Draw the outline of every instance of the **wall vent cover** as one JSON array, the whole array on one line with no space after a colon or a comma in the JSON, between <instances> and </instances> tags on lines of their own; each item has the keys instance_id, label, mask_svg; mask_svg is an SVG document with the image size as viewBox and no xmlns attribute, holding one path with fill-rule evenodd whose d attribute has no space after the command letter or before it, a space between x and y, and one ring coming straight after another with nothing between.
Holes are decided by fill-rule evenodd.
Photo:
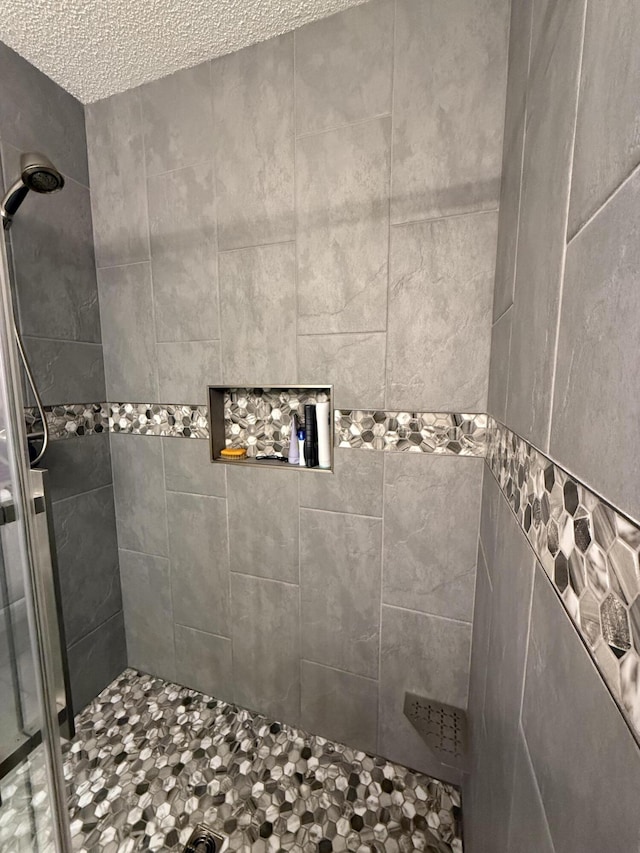
<instances>
[{"instance_id":1,"label":"wall vent cover","mask_svg":"<svg viewBox=\"0 0 640 853\"><path fill-rule=\"evenodd\" d=\"M213 831L210 827L203 823L196 826L189 839L184 849L183 853L220 853L223 849L226 839Z\"/></svg>"},{"instance_id":2,"label":"wall vent cover","mask_svg":"<svg viewBox=\"0 0 640 853\"><path fill-rule=\"evenodd\" d=\"M411 693L405 693L404 713L430 749L442 763L461 770L466 768L467 736L467 720L465 710Z\"/></svg>"}]
</instances>

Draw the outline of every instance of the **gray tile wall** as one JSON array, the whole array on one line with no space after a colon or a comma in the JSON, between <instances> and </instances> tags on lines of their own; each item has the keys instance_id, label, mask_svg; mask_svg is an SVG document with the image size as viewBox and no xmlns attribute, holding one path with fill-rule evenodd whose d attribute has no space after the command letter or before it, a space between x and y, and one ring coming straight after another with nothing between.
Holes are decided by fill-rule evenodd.
<instances>
[{"instance_id":1,"label":"gray tile wall","mask_svg":"<svg viewBox=\"0 0 640 853\"><path fill-rule=\"evenodd\" d=\"M495 293L488 412L550 456L635 519L640 518L640 501L637 485L640 467L631 428L640 413L633 389L637 370L634 324L638 309L636 284L640 262L637 249L640 215L638 206L640 151L637 130L639 60L635 46L640 35L640 16L636 3L623 3L612 18L600 4L553 0L538 4L515 0L512 5L511 38Z\"/></svg>"},{"instance_id":2,"label":"gray tile wall","mask_svg":"<svg viewBox=\"0 0 640 853\"><path fill-rule=\"evenodd\" d=\"M637 849L640 836L640 818L634 804L640 782L640 751L554 589L536 558L492 475L487 468L483 493L478 586L474 626L469 708L472 731L472 775L465 794L465 849L472 853L501 853L576 852L603 848L618 853ZM608 780L594 809L592 793L593 779Z\"/></svg>"},{"instance_id":3,"label":"gray tile wall","mask_svg":"<svg viewBox=\"0 0 640 853\"><path fill-rule=\"evenodd\" d=\"M87 126L108 399L206 403L206 384L334 383L336 405L481 412L486 406L508 26L507 0L439 2L376 0L289 34L87 107ZM338 449L335 474L211 467L206 442L115 434L112 447L129 663L162 674L174 670L176 679L314 730L417 765L428 759L401 713L404 689L466 704L482 465L476 458L383 458L383 454ZM171 597L160 591L170 575Z\"/></svg>"},{"instance_id":4,"label":"gray tile wall","mask_svg":"<svg viewBox=\"0 0 640 853\"><path fill-rule=\"evenodd\" d=\"M44 151L64 174L66 182L62 192L49 196L28 197L21 207L10 233L14 295L19 321L35 379L45 405L104 400L105 387L83 105L0 42L0 140L4 186L14 181L19 171L20 151ZM75 710L79 710L126 665L109 441L107 436L95 435L80 441L53 442L42 464L48 468L66 636Z\"/></svg>"},{"instance_id":5,"label":"gray tile wall","mask_svg":"<svg viewBox=\"0 0 640 853\"><path fill-rule=\"evenodd\" d=\"M634 518L640 518L637 453L630 426L640 414L634 389L638 372L637 333L640 218L640 148L637 134L638 58L635 46L640 35L640 18L636 4L622 3L615 16L607 15L602 4L555 0L534 4L513 0L488 411ZM478 578L476 590L469 706L472 735L472 773L465 800L465 848L471 853L518 851L634 850L640 844L640 818L628 799L639 789L640 757L638 746L488 469L484 474ZM586 789L594 778L608 781L596 809Z\"/></svg>"}]
</instances>

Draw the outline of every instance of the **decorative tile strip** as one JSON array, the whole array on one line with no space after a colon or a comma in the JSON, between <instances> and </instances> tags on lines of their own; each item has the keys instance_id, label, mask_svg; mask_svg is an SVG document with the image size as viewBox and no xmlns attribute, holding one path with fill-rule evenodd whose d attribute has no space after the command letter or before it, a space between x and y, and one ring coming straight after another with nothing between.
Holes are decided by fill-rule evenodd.
<instances>
[{"instance_id":1,"label":"decorative tile strip","mask_svg":"<svg viewBox=\"0 0 640 853\"><path fill-rule=\"evenodd\" d=\"M556 589L579 633L592 654L601 674L640 743L640 528L508 428L492 420L490 424L487 462L543 567Z\"/></svg>"},{"instance_id":2,"label":"decorative tile strip","mask_svg":"<svg viewBox=\"0 0 640 853\"><path fill-rule=\"evenodd\" d=\"M148 403L109 403L109 431L115 433L123 433L209 439L209 431L207 410L205 406L167 405Z\"/></svg>"},{"instance_id":3,"label":"decorative tile strip","mask_svg":"<svg viewBox=\"0 0 640 853\"><path fill-rule=\"evenodd\" d=\"M368 410L335 410L335 423L338 446L381 451L402 451L484 457L486 453L487 427L487 414L392 412Z\"/></svg>"},{"instance_id":4,"label":"decorative tile strip","mask_svg":"<svg viewBox=\"0 0 640 853\"><path fill-rule=\"evenodd\" d=\"M273 391L269 389L230 389L224 396L225 444L229 447L247 448L247 456L254 456L260 453L287 455L290 441L292 416L296 415L301 422L304 418L304 404L309 403L314 404L328 399L327 394L316 389L290 389L282 391Z\"/></svg>"},{"instance_id":5,"label":"decorative tile strip","mask_svg":"<svg viewBox=\"0 0 640 853\"><path fill-rule=\"evenodd\" d=\"M108 403L81 403L79 404L66 404L45 407L45 414L52 440L89 435L108 431L109 423ZM36 407L25 408L25 417L27 425L27 435L42 432L42 422Z\"/></svg>"},{"instance_id":6,"label":"decorative tile strip","mask_svg":"<svg viewBox=\"0 0 640 853\"><path fill-rule=\"evenodd\" d=\"M388 451L406 451L484 457L486 452L487 414L389 412L370 410L343 410L335 410L336 444L343 447ZM44 407L52 440L109 432L209 439L208 407L155 403L85 403ZM304 403L326 400L326 394L313 389L272 392L259 389L231 389L225 396L225 434L227 447L246 447L249 456L263 453L288 454L292 417L295 413L302 421ZM42 428L36 408L26 408L27 433L39 433Z\"/></svg>"}]
</instances>

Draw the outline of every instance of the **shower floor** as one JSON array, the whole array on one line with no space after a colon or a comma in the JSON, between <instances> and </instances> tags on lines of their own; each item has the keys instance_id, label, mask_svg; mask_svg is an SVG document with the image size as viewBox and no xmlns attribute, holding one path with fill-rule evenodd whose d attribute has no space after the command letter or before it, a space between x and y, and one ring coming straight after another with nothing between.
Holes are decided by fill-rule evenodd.
<instances>
[{"instance_id":1,"label":"shower floor","mask_svg":"<svg viewBox=\"0 0 640 853\"><path fill-rule=\"evenodd\" d=\"M70 785L71 828L74 852L129 853L136 851L181 851L195 825L202 821L230 839L226 850L272 853L283 850L328 853L332 851L462 853L459 789L389 762L156 678L128 669L76 718L77 733L65 756L65 775ZM20 796L5 802L0 830L0 850L19 850L14 832L11 849L2 844L12 808L20 819Z\"/></svg>"}]
</instances>

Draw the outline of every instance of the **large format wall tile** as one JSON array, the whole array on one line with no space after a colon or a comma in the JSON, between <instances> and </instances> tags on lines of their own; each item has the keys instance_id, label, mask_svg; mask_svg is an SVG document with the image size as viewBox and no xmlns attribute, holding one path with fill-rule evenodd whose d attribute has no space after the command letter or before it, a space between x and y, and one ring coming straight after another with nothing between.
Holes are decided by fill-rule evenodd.
<instances>
[{"instance_id":1,"label":"large format wall tile","mask_svg":"<svg viewBox=\"0 0 640 853\"><path fill-rule=\"evenodd\" d=\"M295 32L296 110L296 133L303 134L351 123L391 112L393 51L394 3L389 0L376 0L308 25Z\"/></svg>"},{"instance_id":2,"label":"large format wall tile","mask_svg":"<svg viewBox=\"0 0 640 853\"><path fill-rule=\"evenodd\" d=\"M480 539L486 560L487 569L492 583L499 538L498 521L498 516L503 497L499 486L489 468L485 467L483 471L483 479L480 520Z\"/></svg>"},{"instance_id":3,"label":"large format wall tile","mask_svg":"<svg viewBox=\"0 0 640 853\"><path fill-rule=\"evenodd\" d=\"M569 231L572 235L598 208L640 161L640 137L638 133L640 54L637 48L640 35L640 6L633 0L624 0L616 4L615 15L602 3L588 3L587 11L571 191Z\"/></svg>"},{"instance_id":4,"label":"large format wall tile","mask_svg":"<svg viewBox=\"0 0 640 853\"><path fill-rule=\"evenodd\" d=\"M386 326L386 301L388 257L390 138L390 118L381 118L360 124L299 139L296 150L296 183L298 262L298 329L299 333L382 331Z\"/></svg>"},{"instance_id":5,"label":"large format wall tile","mask_svg":"<svg viewBox=\"0 0 640 853\"><path fill-rule=\"evenodd\" d=\"M212 340L219 338L218 294L216 250L217 246L213 165L205 163L148 179L148 197L156 336L158 341L179 341Z\"/></svg>"},{"instance_id":6,"label":"large format wall tile","mask_svg":"<svg viewBox=\"0 0 640 853\"><path fill-rule=\"evenodd\" d=\"M210 160L212 153L212 123L210 62L206 62L181 70L140 87L140 96L145 152L146 171L149 176L178 169Z\"/></svg>"},{"instance_id":7,"label":"large format wall tile","mask_svg":"<svg viewBox=\"0 0 640 853\"><path fill-rule=\"evenodd\" d=\"M68 649L68 659L72 689L73 713L78 713L108 684L127 667L127 655L123 615L121 611L77 643Z\"/></svg>"},{"instance_id":8,"label":"large format wall tile","mask_svg":"<svg viewBox=\"0 0 640 853\"><path fill-rule=\"evenodd\" d=\"M148 259L149 251L143 141L140 110L139 91L135 89L86 106L86 124L96 259L98 267L130 263Z\"/></svg>"},{"instance_id":9,"label":"large format wall tile","mask_svg":"<svg viewBox=\"0 0 640 853\"><path fill-rule=\"evenodd\" d=\"M637 361L635 357L640 299L638 288L638 270L640 266L640 174L636 174L568 246L558 347L550 450L553 455L584 481L635 517L640 519L640 498L637 487L640 467L634 425L640 417L640 399L630 390L637 387Z\"/></svg>"},{"instance_id":10,"label":"large format wall tile","mask_svg":"<svg viewBox=\"0 0 640 853\"><path fill-rule=\"evenodd\" d=\"M170 437L162 439L164 457L165 483L167 490L195 494L226 497L226 466L211 464L209 442L198 440L183 441Z\"/></svg>"},{"instance_id":11,"label":"large format wall tile","mask_svg":"<svg viewBox=\"0 0 640 853\"><path fill-rule=\"evenodd\" d=\"M474 412L485 410L490 346L490 321L495 262L497 214L489 212L392 228L391 241L386 406L405 410Z\"/></svg>"},{"instance_id":12,"label":"large format wall tile","mask_svg":"<svg viewBox=\"0 0 640 853\"><path fill-rule=\"evenodd\" d=\"M334 476L315 476L303 479L299 502L303 507L378 517L382 516L383 468L384 457L382 453L370 453L344 448L334 449Z\"/></svg>"},{"instance_id":13,"label":"large format wall tile","mask_svg":"<svg viewBox=\"0 0 640 853\"><path fill-rule=\"evenodd\" d=\"M38 198L36 202L22 207L12 226L11 237L15 274L14 283L18 296L21 332L25 335L99 343L101 339L89 189L69 180L62 192ZM11 175L11 183L19 173L18 151L10 149L14 155L7 164L8 145L2 146L5 174Z\"/></svg>"},{"instance_id":14,"label":"large format wall tile","mask_svg":"<svg viewBox=\"0 0 640 853\"><path fill-rule=\"evenodd\" d=\"M483 460L405 453L385 455L383 602L441 616L471 622L472 617Z\"/></svg>"},{"instance_id":15,"label":"large format wall tile","mask_svg":"<svg viewBox=\"0 0 640 853\"><path fill-rule=\"evenodd\" d=\"M186 342L158 343L156 348L159 391L159 399L164 402L199 404L205 405L207 401L207 386L220 384L222 378L220 363L220 341L194 341Z\"/></svg>"},{"instance_id":16,"label":"large format wall tile","mask_svg":"<svg viewBox=\"0 0 640 853\"><path fill-rule=\"evenodd\" d=\"M524 142L525 118L524 112L512 140L505 135L503 161L497 242L495 283L493 301L493 318L496 322L513 303L514 298L520 203L522 187L522 173Z\"/></svg>"},{"instance_id":17,"label":"large format wall tile","mask_svg":"<svg viewBox=\"0 0 640 853\"><path fill-rule=\"evenodd\" d=\"M98 270L98 280L107 394L109 400L142 402L158 400L158 387L151 277L149 263L141 263Z\"/></svg>"},{"instance_id":18,"label":"large format wall tile","mask_svg":"<svg viewBox=\"0 0 640 853\"><path fill-rule=\"evenodd\" d=\"M510 354L510 372L507 419L510 428L542 450L547 449L557 320L564 251L568 198L582 27L585 0L572 0L566 3L554 3L552 11L537 25L540 31L537 62L532 57L532 73L529 82L521 207L517 255L517 265ZM545 10L535 9L539 18Z\"/></svg>"},{"instance_id":19,"label":"large format wall tile","mask_svg":"<svg viewBox=\"0 0 640 853\"><path fill-rule=\"evenodd\" d=\"M386 338L385 333L364 333L360 334L321 335L306 335L298 337L298 361L299 379L300 383L333 385L333 406L369 409L384 409Z\"/></svg>"},{"instance_id":20,"label":"large format wall tile","mask_svg":"<svg viewBox=\"0 0 640 853\"><path fill-rule=\"evenodd\" d=\"M470 727L471 757L472 767L479 751L478 747L484 727L484 717L486 678L490 664L489 649L492 614L492 587L482 546L479 544L477 561L478 565L474 606L468 706L468 722ZM477 784L482 785L482 781L472 770L471 785L474 789Z\"/></svg>"},{"instance_id":21,"label":"large format wall tile","mask_svg":"<svg viewBox=\"0 0 640 853\"><path fill-rule=\"evenodd\" d=\"M102 488L56 502L53 506L53 519L66 639L68 646L73 644L122 609L113 492L111 484Z\"/></svg>"},{"instance_id":22,"label":"large format wall tile","mask_svg":"<svg viewBox=\"0 0 640 853\"><path fill-rule=\"evenodd\" d=\"M482 209L497 208L500 184L509 10L505 0L481 0L475 3L459 0L442 3L437 0L401 0L397 3L395 61L392 221L396 223Z\"/></svg>"},{"instance_id":23,"label":"large format wall tile","mask_svg":"<svg viewBox=\"0 0 640 853\"><path fill-rule=\"evenodd\" d=\"M512 303L514 295L516 252L520 202L525 120L533 3L528 0L515 0L511 3L510 32L504 137L502 159L502 177L501 181L493 315L494 321L503 314Z\"/></svg>"},{"instance_id":24,"label":"large format wall tile","mask_svg":"<svg viewBox=\"0 0 640 853\"><path fill-rule=\"evenodd\" d=\"M522 717L524 731L556 852L583 853L587 850L603 850L620 853L638 849L640 838L640 814L637 807L637 793L640 788L640 756L637 746L543 571L537 571L535 581ZM593 778L613 780L614 784L603 791L597 808L592 807ZM553 720L541 712L545 708L553 708Z\"/></svg>"},{"instance_id":25,"label":"large format wall tile","mask_svg":"<svg viewBox=\"0 0 640 853\"><path fill-rule=\"evenodd\" d=\"M225 383L252 386L262 383L283 384L296 381L296 347L295 244L287 243L222 253L219 257L223 375Z\"/></svg>"},{"instance_id":26,"label":"large format wall tile","mask_svg":"<svg viewBox=\"0 0 640 853\"><path fill-rule=\"evenodd\" d=\"M487 412L497 420L504 423L506 418L507 397L509 386L509 362L513 308L511 306L493 325L492 330Z\"/></svg>"},{"instance_id":27,"label":"large format wall tile","mask_svg":"<svg viewBox=\"0 0 640 853\"><path fill-rule=\"evenodd\" d=\"M377 752L377 722L378 686L376 681L340 671L303 660L301 664L301 709L300 724L306 730L325 737L329 737L353 747L371 753Z\"/></svg>"},{"instance_id":28,"label":"large format wall tile","mask_svg":"<svg viewBox=\"0 0 640 853\"><path fill-rule=\"evenodd\" d=\"M298 723L300 709L300 673L299 590L297 586L264 579L231 574L231 616L233 647L235 702L251 709L258 708L263 713L289 723Z\"/></svg>"},{"instance_id":29,"label":"large format wall tile","mask_svg":"<svg viewBox=\"0 0 640 853\"><path fill-rule=\"evenodd\" d=\"M467 699L471 629L470 625L388 606L382 606L382 620L379 725L378 750L382 756L426 772L441 768L429 749L403 713L404 695L407 691L462 708L466 707Z\"/></svg>"},{"instance_id":30,"label":"large format wall tile","mask_svg":"<svg viewBox=\"0 0 640 853\"><path fill-rule=\"evenodd\" d=\"M217 59L212 62L212 86L220 249L226 249L292 240L294 236L294 165L293 34L290 33Z\"/></svg>"},{"instance_id":31,"label":"large format wall tile","mask_svg":"<svg viewBox=\"0 0 640 853\"><path fill-rule=\"evenodd\" d=\"M166 511L161 440L154 438L134 441L126 434L111 434L110 438L119 547L158 556L168 556Z\"/></svg>"},{"instance_id":32,"label":"large format wall tile","mask_svg":"<svg viewBox=\"0 0 640 853\"><path fill-rule=\"evenodd\" d=\"M521 853L555 853L539 791L524 738L519 734L512 795L510 807L509 830L506 850Z\"/></svg>"},{"instance_id":33,"label":"large format wall tile","mask_svg":"<svg viewBox=\"0 0 640 853\"><path fill-rule=\"evenodd\" d=\"M512 514L509 505L501 496L496 524L497 544L494 562L490 569L493 586L491 609L492 613L488 654L489 667L487 671L484 706L484 720L487 732L487 744L477 766L477 778L492 779L492 784L486 788L482 801L496 850L507 852L505 847L508 828L508 805L511 795L526 653L531 596L535 558L523 533Z\"/></svg>"},{"instance_id":34,"label":"large format wall tile","mask_svg":"<svg viewBox=\"0 0 640 853\"><path fill-rule=\"evenodd\" d=\"M121 549L119 555L128 662L129 666L151 673L172 681L177 679L174 642L173 615L169 561L165 558L151 556Z\"/></svg>"},{"instance_id":35,"label":"large format wall tile","mask_svg":"<svg viewBox=\"0 0 640 853\"><path fill-rule=\"evenodd\" d=\"M103 350L99 344L23 336L23 340L34 379L44 406L73 401L84 402L103 400L106 396ZM27 389L26 400L29 405L33 405L31 392Z\"/></svg>"},{"instance_id":36,"label":"large format wall tile","mask_svg":"<svg viewBox=\"0 0 640 853\"><path fill-rule=\"evenodd\" d=\"M382 520L358 516L303 509L300 513L300 580L301 586L302 654L304 658L360 675L376 678L378 674Z\"/></svg>"},{"instance_id":37,"label":"large format wall tile","mask_svg":"<svg viewBox=\"0 0 640 853\"><path fill-rule=\"evenodd\" d=\"M225 500L218 498L167 492L167 508L174 622L222 636L229 636L229 557L227 541L227 510Z\"/></svg>"},{"instance_id":38,"label":"large format wall tile","mask_svg":"<svg viewBox=\"0 0 640 853\"><path fill-rule=\"evenodd\" d=\"M176 663L176 673L175 680L179 683L219 699L230 701L233 695L232 646L231 640L182 625L176 624L175 629Z\"/></svg>"},{"instance_id":39,"label":"large format wall tile","mask_svg":"<svg viewBox=\"0 0 640 853\"><path fill-rule=\"evenodd\" d=\"M50 441L46 457L46 467L49 473L48 482L48 494L53 502L110 484L112 480L111 461L108 433L84 436L82 441Z\"/></svg>"},{"instance_id":40,"label":"large format wall tile","mask_svg":"<svg viewBox=\"0 0 640 853\"><path fill-rule=\"evenodd\" d=\"M227 477L231 571L298 583L298 472L228 467ZM324 476L310 473L306 476Z\"/></svg>"},{"instance_id":41,"label":"large format wall tile","mask_svg":"<svg viewBox=\"0 0 640 853\"><path fill-rule=\"evenodd\" d=\"M2 96L0 100L0 124L2 139L22 151L43 151L49 156L57 168L86 187L89 182L87 163L86 141L83 104L4 44L0 42L0 78L2 82Z\"/></svg>"}]
</instances>

